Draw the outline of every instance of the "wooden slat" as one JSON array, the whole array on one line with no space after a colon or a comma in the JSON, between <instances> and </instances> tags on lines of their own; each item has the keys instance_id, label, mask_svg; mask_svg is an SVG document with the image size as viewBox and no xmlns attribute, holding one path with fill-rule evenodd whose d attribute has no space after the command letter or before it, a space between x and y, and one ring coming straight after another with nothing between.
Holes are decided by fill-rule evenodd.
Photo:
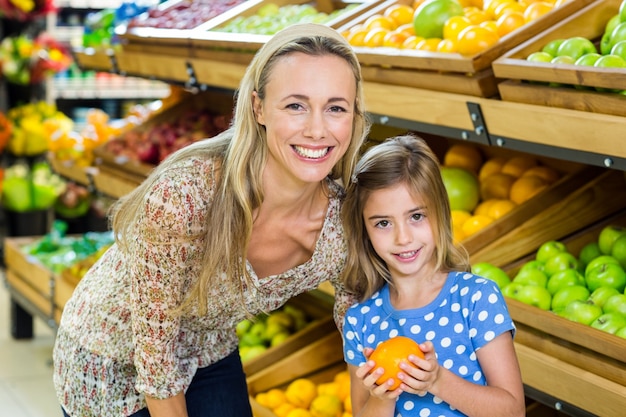
<instances>
[{"instance_id":1,"label":"wooden slat","mask_svg":"<svg viewBox=\"0 0 626 417\"><path fill-rule=\"evenodd\" d=\"M7 269L5 273L7 284L24 297L45 316L50 314L52 311L52 304L49 296L42 295L39 291L31 286L28 282L24 280L22 276L17 274L12 269Z\"/></svg>"}]
</instances>

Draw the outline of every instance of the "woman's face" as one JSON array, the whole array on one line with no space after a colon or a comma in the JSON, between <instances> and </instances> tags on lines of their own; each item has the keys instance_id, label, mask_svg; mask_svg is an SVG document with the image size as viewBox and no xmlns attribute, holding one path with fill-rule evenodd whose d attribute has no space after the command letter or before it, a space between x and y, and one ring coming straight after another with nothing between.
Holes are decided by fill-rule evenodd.
<instances>
[{"instance_id":1,"label":"woman's face","mask_svg":"<svg viewBox=\"0 0 626 417\"><path fill-rule=\"evenodd\" d=\"M291 181L297 184L318 182L325 178L344 155L350 143L355 109L356 83L351 67L344 59L334 55L312 56L298 52L282 57L275 65L266 88L265 100L261 101L255 91L253 98L256 121L266 128L268 152L269 156L265 174L279 179L284 183Z\"/></svg>"}]
</instances>

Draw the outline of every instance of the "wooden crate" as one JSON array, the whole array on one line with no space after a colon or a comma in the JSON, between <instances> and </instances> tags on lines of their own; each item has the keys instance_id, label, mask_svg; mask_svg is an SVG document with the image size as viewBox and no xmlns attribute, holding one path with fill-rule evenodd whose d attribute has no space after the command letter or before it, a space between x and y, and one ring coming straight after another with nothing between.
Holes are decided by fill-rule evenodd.
<instances>
[{"instance_id":1,"label":"wooden crate","mask_svg":"<svg viewBox=\"0 0 626 417\"><path fill-rule=\"evenodd\" d=\"M501 38L499 42L486 50L473 56L463 56L457 53L443 53L383 47L376 48L354 47L363 68L364 78L369 81L382 81L393 84L482 97L492 97L498 94L497 84L500 80L494 73L491 66L495 59L516 46L539 33L582 8L593 0L573 0L565 3L544 16ZM380 14L391 5L398 3L412 5L412 0L389 0L352 20L338 29L343 32L361 23L374 14Z\"/></svg>"},{"instance_id":2,"label":"wooden crate","mask_svg":"<svg viewBox=\"0 0 626 417\"><path fill-rule=\"evenodd\" d=\"M502 100L525 103L622 116L626 115L626 97L596 91L595 88L626 89L626 70L615 68L600 68L567 64L560 64L529 62L525 59L532 53L541 50L549 41L577 36L584 37L598 43L610 18L617 13L622 0L599 0L590 4L553 26L507 52L493 62L494 74L499 78L513 80L499 85ZM590 89L573 89L573 85L585 87ZM547 83L558 83L560 87L552 87Z\"/></svg>"},{"instance_id":3,"label":"wooden crate","mask_svg":"<svg viewBox=\"0 0 626 417\"><path fill-rule=\"evenodd\" d=\"M87 48L80 47L72 48L72 52L74 59L80 68L84 70L93 70L97 71L110 72L114 70L114 65L115 59L114 50L111 48L95 48L91 47Z\"/></svg>"},{"instance_id":4,"label":"wooden crate","mask_svg":"<svg viewBox=\"0 0 626 417\"><path fill-rule=\"evenodd\" d=\"M63 161L56 158L50 153L47 158L53 171L65 178L69 179L75 182L86 186L90 185L89 173L90 167L84 167L78 166L72 161Z\"/></svg>"},{"instance_id":5,"label":"wooden crate","mask_svg":"<svg viewBox=\"0 0 626 417\"><path fill-rule=\"evenodd\" d=\"M343 351L341 334L336 330L296 351L247 378L250 401L255 417L277 417L272 411L260 405L254 398L257 394L273 388L285 389L289 383L299 378L307 378L317 383L331 381L334 375L348 367L343 359Z\"/></svg>"},{"instance_id":6,"label":"wooden crate","mask_svg":"<svg viewBox=\"0 0 626 417\"><path fill-rule=\"evenodd\" d=\"M619 415L626 405L626 340L619 337L588 326L565 319L552 312L543 310L506 297L507 305L517 327L516 344L524 378L524 382L540 390L597 415ZM626 209L595 223L559 241L564 243L570 252L577 255L586 244L597 240L600 232L606 226L612 224L626 226ZM537 245L533 253L502 268L513 277L522 265L535 257Z\"/></svg>"},{"instance_id":7,"label":"wooden crate","mask_svg":"<svg viewBox=\"0 0 626 417\"><path fill-rule=\"evenodd\" d=\"M113 197L124 195L142 182L155 166L140 161L118 156L108 151L106 145L102 145L94 149L96 171L92 172L96 188ZM183 95L177 104L172 105L160 112L155 114L145 122L131 130L138 132L144 132L156 125L176 120L185 112L195 109L206 109L216 114L227 115L232 114L233 96L230 92L209 91L204 93Z\"/></svg>"},{"instance_id":8,"label":"wooden crate","mask_svg":"<svg viewBox=\"0 0 626 417\"><path fill-rule=\"evenodd\" d=\"M312 320L308 325L299 331L291 335L284 341L278 345L268 348L268 350L258 356L243 362L244 371L248 378L260 372L293 353L325 337L329 334L338 333L333 316L333 307L332 298L317 290L301 294L288 301L287 304L298 308L306 313Z\"/></svg>"},{"instance_id":9,"label":"wooden crate","mask_svg":"<svg viewBox=\"0 0 626 417\"><path fill-rule=\"evenodd\" d=\"M225 15L218 19L213 20L192 33L190 40L194 57L212 57L212 52L225 49L236 52L232 54L222 55L236 59L236 53L244 51L244 59L251 58L250 52L255 52L270 39L272 35L265 35L245 33L232 33L220 32L213 30L220 27L239 16L247 17L255 15L261 7L269 3L273 3L280 7L285 5L304 4L311 3L318 11L329 13L335 10L344 8L350 4L355 4L359 5L325 24L336 29L381 3L380 0L366 0L350 2L327 0L247 0L245 9L239 9L237 13Z\"/></svg>"}]
</instances>

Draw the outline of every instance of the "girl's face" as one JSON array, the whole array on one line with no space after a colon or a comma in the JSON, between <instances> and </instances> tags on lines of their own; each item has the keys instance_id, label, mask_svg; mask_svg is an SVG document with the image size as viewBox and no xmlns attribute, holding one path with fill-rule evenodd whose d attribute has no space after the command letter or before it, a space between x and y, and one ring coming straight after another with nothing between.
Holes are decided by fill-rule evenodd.
<instances>
[{"instance_id":1,"label":"girl's face","mask_svg":"<svg viewBox=\"0 0 626 417\"><path fill-rule=\"evenodd\" d=\"M265 126L266 130L269 157L266 172L284 182L289 181L300 183L318 182L325 178L344 155L350 143L352 132L356 94L356 82L350 66L344 59L334 55L312 56L301 53L293 53L280 59L275 65L266 88L266 94L264 102L254 93L254 108L257 122Z\"/></svg>"},{"instance_id":2,"label":"girl's face","mask_svg":"<svg viewBox=\"0 0 626 417\"><path fill-rule=\"evenodd\" d=\"M408 187L403 183L372 192L364 206L363 217L368 235L374 249L386 264L394 281L405 277L414 278L419 274L431 275L434 271L435 261L434 257L435 243L430 222L428 218L425 203L410 193Z\"/></svg>"}]
</instances>

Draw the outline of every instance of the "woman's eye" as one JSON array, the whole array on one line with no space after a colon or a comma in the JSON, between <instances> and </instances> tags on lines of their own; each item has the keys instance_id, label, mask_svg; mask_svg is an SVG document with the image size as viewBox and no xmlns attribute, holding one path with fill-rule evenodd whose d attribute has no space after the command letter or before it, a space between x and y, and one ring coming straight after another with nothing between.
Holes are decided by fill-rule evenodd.
<instances>
[{"instance_id":1,"label":"woman's eye","mask_svg":"<svg viewBox=\"0 0 626 417\"><path fill-rule=\"evenodd\" d=\"M331 112L344 112L346 111L345 108L344 108L340 106L332 106L330 109Z\"/></svg>"},{"instance_id":2,"label":"woman's eye","mask_svg":"<svg viewBox=\"0 0 626 417\"><path fill-rule=\"evenodd\" d=\"M296 103L293 103L286 106L287 109L295 110L299 110L303 108L302 107L300 104Z\"/></svg>"}]
</instances>

